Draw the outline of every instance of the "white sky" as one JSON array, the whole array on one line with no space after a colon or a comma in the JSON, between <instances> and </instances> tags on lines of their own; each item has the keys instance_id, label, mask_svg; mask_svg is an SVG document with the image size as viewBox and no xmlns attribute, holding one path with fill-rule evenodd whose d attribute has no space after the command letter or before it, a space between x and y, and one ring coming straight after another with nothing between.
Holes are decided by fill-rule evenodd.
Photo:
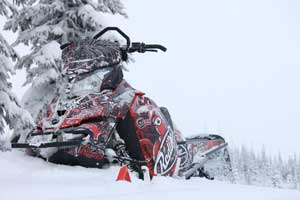
<instances>
[{"instance_id":1,"label":"white sky","mask_svg":"<svg viewBox=\"0 0 300 200\"><path fill-rule=\"evenodd\" d=\"M136 62L128 66L130 72L125 74L125 78L136 88L145 92L159 104L168 107L174 120L185 135L204 132L221 134L232 144L242 143L260 149L263 143L269 153L276 153L280 150L284 154L300 153L299 145L300 135L300 96L299 91L300 81L299 77L300 69L300 2L296 0L257 0L247 1L233 0L189 1L159 0L144 1L136 0L124 0L129 17L128 21L119 17L109 18L106 24L112 26L117 25L130 35L132 41L142 41L150 43L161 43L168 47L167 53L151 53L134 56ZM16 83L15 91L20 97L25 89L20 89L21 73L12 80Z\"/></svg>"},{"instance_id":2,"label":"white sky","mask_svg":"<svg viewBox=\"0 0 300 200\"><path fill-rule=\"evenodd\" d=\"M151 97L160 104L168 107L174 119L185 134L207 131L211 133L219 132L235 144L242 143L260 148L264 144L268 152L277 153L280 149L284 154L295 153L300 154L300 96L299 92L300 80L300 2L284 0L279 1L257 0L248 1L232 0L194 1L154 0L150 1L128 0L125 3L130 18L123 27L131 36L132 40L150 42L160 42L168 47L168 53L141 55L135 55L136 63L129 66L130 72L127 77L134 86L146 92Z\"/></svg>"}]
</instances>

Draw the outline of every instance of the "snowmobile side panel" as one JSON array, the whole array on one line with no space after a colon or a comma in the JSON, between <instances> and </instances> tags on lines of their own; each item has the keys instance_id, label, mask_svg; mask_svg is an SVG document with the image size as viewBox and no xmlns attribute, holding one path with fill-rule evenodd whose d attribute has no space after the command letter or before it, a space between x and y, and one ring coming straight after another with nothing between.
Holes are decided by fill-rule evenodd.
<instances>
[{"instance_id":1,"label":"snowmobile side panel","mask_svg":"<svg viewBox=\"0 0 300 200\"><path fill-rule=\"evenodd\" d=\"M151 177L157 174L164 175L172 175L175 171L177 160L177 145L175 135L170 125L158 106L150 99L146 97L141 95L134 98L133 103L130 108L130 114L135 123L135 130L140 146L140 148L146 161L148 162L148 166Z\"/></svg>"}]
</instances>

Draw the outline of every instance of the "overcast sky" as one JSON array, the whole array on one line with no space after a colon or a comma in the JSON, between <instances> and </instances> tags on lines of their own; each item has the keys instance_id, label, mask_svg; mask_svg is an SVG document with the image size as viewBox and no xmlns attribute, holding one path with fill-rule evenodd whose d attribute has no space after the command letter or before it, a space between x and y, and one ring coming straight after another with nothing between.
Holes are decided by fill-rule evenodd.
<instances>
[{"instance_id":1,"label":"overcast sky","mask_svg":"<svg viewBox=\"0 0 300 200\"><path fill-rule=\"evenodd\" d=\"M287 0L276 1L262 0L243 1L237 0L190 1L154 0L148 1L129 0L125 1L129 18L122 27L131 35L132 40L162 43L168 47L168 53L141 55L135 55L136 63L129 66L130 72L127 77L134 86L146 92L151 97L160 104L168 107L174 119L185 134L200 133L198 132L220 133L231 142L248 144L255 148L260 148L264 144L268 152L276 153L280 150L285 154L297 152L300 156L300 96L299 92L300 80L300 2Z\"/></svg>"},{"instance_id":2,"label":"overcast sky","mask_svg":"<svg viewBox=\"0 0 300 200\"><path fill-rule=\"evenodd\" d=\"M119 26L130 35L132 40L164 44L168 49L167 53L149 53L134 56L136 62L128 66L130 72L125 74L127 80L136 88L145 92L160 105L168 107L174 120L185 135L205 132L222 134L230 143L236 144L241 143L260 149L264 143L268 153L276 153L280 150L284 154L300 153L299 143L300 137L300 96L299 91L300 81L299 77L300 67L300 2L296 0L283 0L279 1L261 0L244 1L236 0L189 1L160 0L143 1L137 0L124 0L129 19L107 17L106 24L112 26ZM15 90L20 97L23 92L19 85L21 81L20 74L13 79L16 84Z\"/></svg>"}]
</instances>

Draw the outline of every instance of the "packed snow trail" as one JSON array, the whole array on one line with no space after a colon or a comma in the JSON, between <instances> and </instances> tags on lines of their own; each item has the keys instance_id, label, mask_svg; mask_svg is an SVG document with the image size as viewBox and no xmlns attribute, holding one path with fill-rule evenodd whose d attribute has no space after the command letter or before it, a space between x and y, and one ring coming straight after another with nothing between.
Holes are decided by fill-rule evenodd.
<instances>
[{"instance_id":1,"label":"packed snow trail","mask_svg":"<svg viewBox=\"0 0 300 200\"><path fill-rule=\"evenodd\" d=\"M153 181L149 182L144 182L131 175L132 183L115 181L119 167L111 167L107 169L96 169L58 165L48 163L40 159L26 156L21 152L13 151L15 152L0 152L0 200L32 200L36 199L49 200L99 200L126 199L130 200L139 199L145 200L162 199L169 198L167 199L189 200L196 199L219 200L223 199L238 200L283 200L287 199L292 200L300 200L300 191L296 190L288 190L247 186L207 180L198 178L193 178L189 180L178 179L169 177L155 177Z\"/></svg>"}]
</instances>

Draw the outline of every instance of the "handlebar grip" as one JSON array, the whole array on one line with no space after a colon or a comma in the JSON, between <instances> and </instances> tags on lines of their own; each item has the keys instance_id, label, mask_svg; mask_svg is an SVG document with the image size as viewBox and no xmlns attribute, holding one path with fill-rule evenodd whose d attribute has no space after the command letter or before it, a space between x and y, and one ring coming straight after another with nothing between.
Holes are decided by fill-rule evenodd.
<instances>
[{"instance_id":1,"label":"handlebar grip","mask_svg":"<svg viewBox=\"0 0 300 200\"><path fill-rule=\"evenodd\" d=\"M130 53L137 52L141 53L145 53L147 51L157 52L157 48L158 49L165 52L167 49L167 48L161 45L157 44L148 44L136 42L133 42L131 46L128 50L127 52Z\"/></svg>"},{"instance_id":2,"label":"handlebar grip","mask_svg":"<svg viewBox=\"0 0 300 200\"><path fill-rule=\"evenodd\" d=\"M164 52L168 51L167 50L167 48L161 45L155 44L146 44L145 47L145 49L158 49Z\"/></svg>"}]
</instances>

